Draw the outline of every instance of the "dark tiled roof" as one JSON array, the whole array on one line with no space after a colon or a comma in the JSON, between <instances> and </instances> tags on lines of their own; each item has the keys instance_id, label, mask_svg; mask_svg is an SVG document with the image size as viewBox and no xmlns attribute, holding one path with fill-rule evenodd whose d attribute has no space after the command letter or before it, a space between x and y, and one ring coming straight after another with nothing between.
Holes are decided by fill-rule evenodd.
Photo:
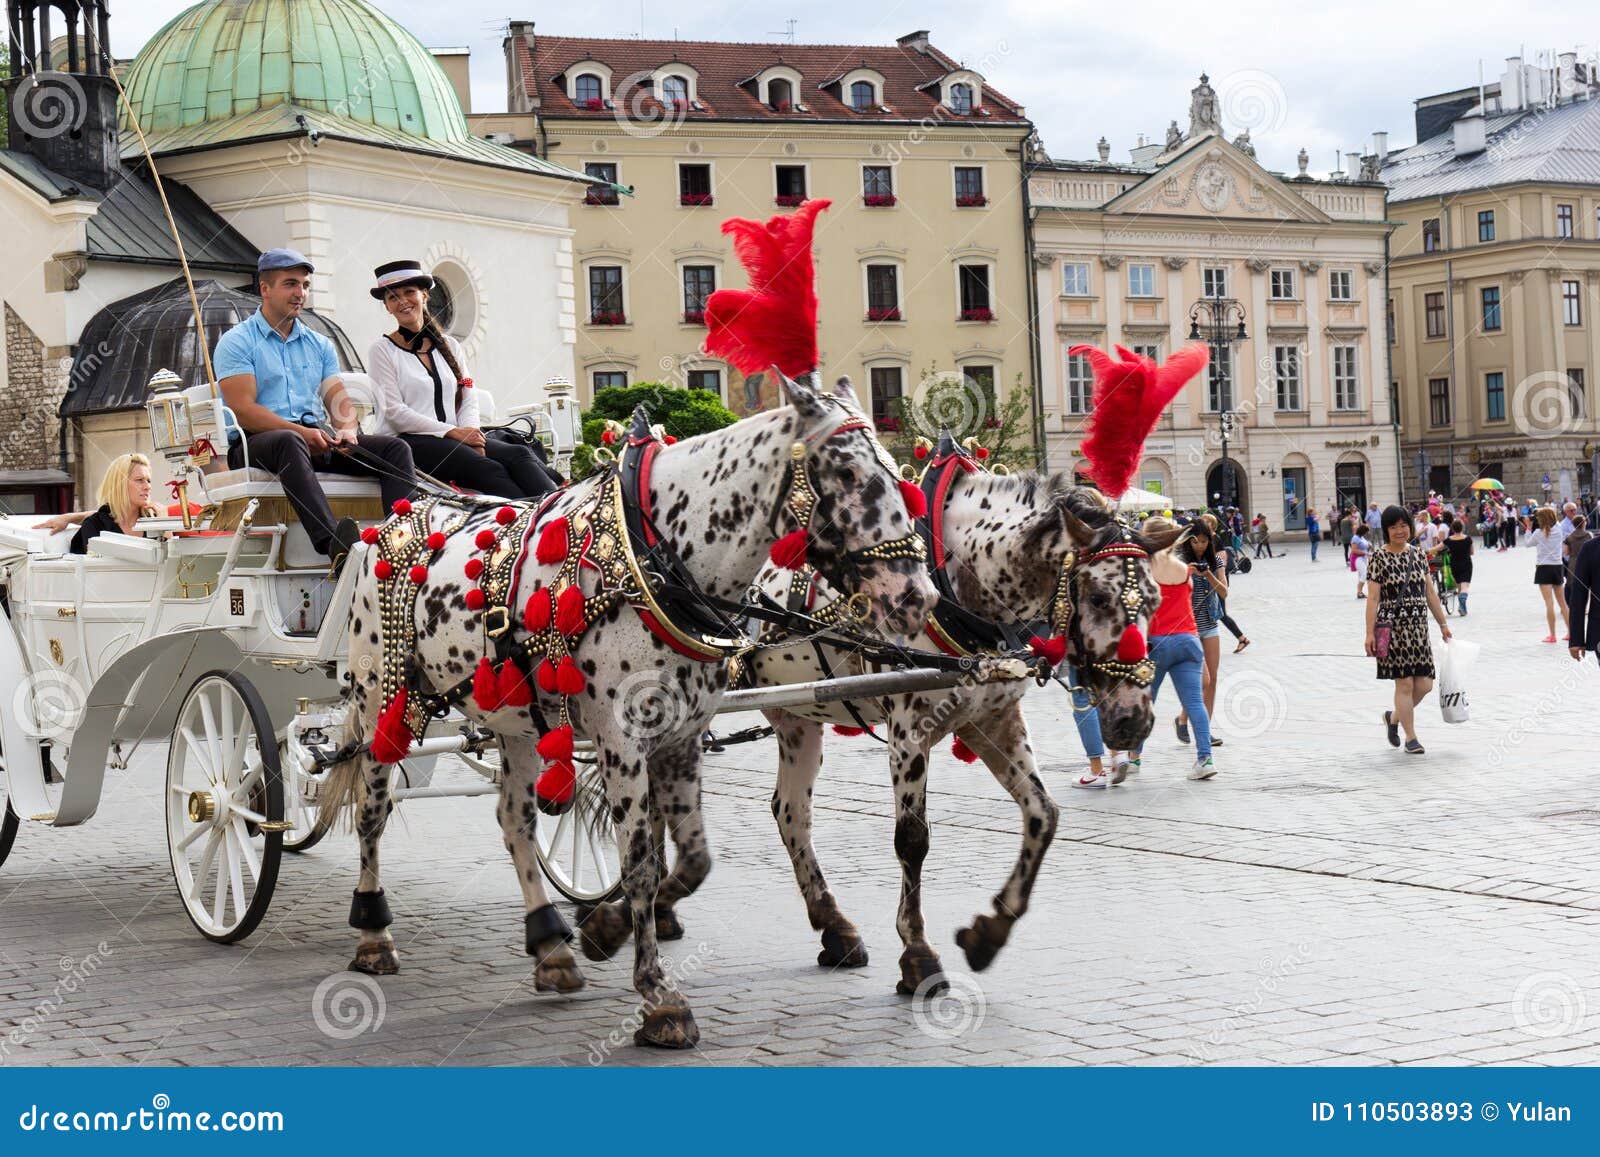
<instances>
[{"instance_id":1,"label":"dark tiled roof","mask_svg":"<svg viewBox=\"0 0 1600 1157\"><path fill-rule=\"evenodd\" d=\"M1413 146L1389 153L1382 170L1391 203L1524 182L1600 185L1600 100L1575 101L1549 109L1534 109L1488 115L1484 121L1486 144L1484 151L1461 158L1455 156L1451 128Z\"/></svg>"},{"instance_id":2,"label":"dark tiled roof","mask_svg":"<svg viewBox=\"0 0 1600 1157\"><path fill-rule=\"evenodd\" d=\"M50 170L29 154L0 147L0 168L22 182L48 201L55 202L78 197L98 198L98 194L91 190L84 189L76 182Z\"/></svg>"},{"instance_id":3,"label":"dark tiled roof","mask_svg":"<svg viewBox=\"0 0 1600 1157\"><path fill-rule=\"evenodd\" d=\"M590 110L573 104L559 78L585 59L598 61L612 70L614 106L642 117L660 113L658 102L640 91L638 77L643 74L647 93L649 75L676 60L692 67L697 75L697 96L704 109L682 112L686 120L761 119L778 122L836 120L901 123L935 116L941 124L1014 125L1026 122L1022 108L984 82L983 106L989 115L957 116L939 104L936 80L962 66L930 45L926 52L909 46L831 45L583 38L536 35L533 53L521 36L512 40L526 90L541 100L540 114L546 117L611 119L619 114L613 109ZM759 100L746 81L775 64L789 67L801 73L804 83L796 97L808 112L777 112ZM855 68L870 68L885 77L881 103L892 111L855 112L835 82Z\"/></svg>"}]
</instances>

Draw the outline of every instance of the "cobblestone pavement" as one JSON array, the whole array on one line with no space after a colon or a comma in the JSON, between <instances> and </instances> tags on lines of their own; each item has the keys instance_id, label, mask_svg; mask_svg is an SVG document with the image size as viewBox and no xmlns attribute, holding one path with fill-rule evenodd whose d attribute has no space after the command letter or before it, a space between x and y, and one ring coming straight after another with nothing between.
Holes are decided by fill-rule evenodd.
<instances>
[{"instance_id":1,"label":"cobblestone pavement","mask_svg":"<svg viewBox=\"0 0 1600 1157\"><path fill-rule=\"evenodd\" d=\"M1419 714L1428 755L1411 758L1385 745L1379 716L1386 699L1360 652L1362 606L1334 548L1313 566L1303 548L1238 580L1229 608L1254 640L1247 653L1224 656L1217 779L1190 784L1165 701L1140 775L1109 793L1068 788L1083 761L1059 691L1034 693L1027 709L1063 819L1029 913L991 969L973 976L950 939L1002 883L1017 845L1015 810L988 776L941 753L931 777L932 850L925 875L927 922L954 981L950 997L919 1009L894 994L896 870L886 764L871 741L830 736L818 798L818 852L845 909L861 927L874 955L865 970L824 971L766 807L775 750L769 741L707 760L707 813L717 863L705 888L681 908L689 934L665 952L694 1006L705 1038L697 1050L669 1055L634 1049L629 959L584 965L590 987L571 998L535 994L521 950L521 903L487 798L408 803L385 841L385 873L404 970L376 985L342 971L355 945L345 920L356 857L348 835L286 860L265 924L245 945L218 948L195 934L173 894L159 805L163 751L145 751L111 783L100 816L76 831L24 827L0 876L0 1062L12 1064L470 1064L1511 1063L1584 1064L1600 1061L1600 804L1595 801L1600 670L1546 644L1529 551L1482 557L1464 634L1485 647L1472 681L1473 722L1446 728L1432 699Z\"/></svg>"}]
</instances>

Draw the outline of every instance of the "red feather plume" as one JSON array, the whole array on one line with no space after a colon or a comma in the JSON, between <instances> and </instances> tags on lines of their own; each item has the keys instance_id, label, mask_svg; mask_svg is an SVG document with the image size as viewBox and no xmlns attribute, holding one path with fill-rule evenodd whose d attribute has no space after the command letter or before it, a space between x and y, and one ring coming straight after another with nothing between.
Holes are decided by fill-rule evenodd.
<instances>
[{"instance_id":1,"label":"red feather plume","mask_svg":"<svg viewBox=\"0 0 1600 1157\"><path fill-rule=\"evenodd\" d=\"M1087 357L1094 373L1093 411L1086 423L1087 433L1080 448L1087 465L1086 472L1108 498L1115 499L1126 493L1139 467L1144 445L1163 411L1188 381L1206 366L1209 354L1205 344L1192 343L1178 350L1164 364L1116 345L1118 361L1094 346L1078 345L1070 348L1069 355Z\"/></svg>"},{"instance_id":2,"label":"red feather plume","mask_svg":"<svg viewBox=\"0 0 1600 1157\"><path fill-rule=\"evenodd\" d=\"M763 223L738 217L723 222L722 232L732 237L735 251L749 276L749 290L723 289L711 293L703 316L709 331L703 349L709 355L724 358L743 373L754 374L774 367L791 378L811 372L817 365L817 303L812 248L815 216L831 204L826 199L804 201L792 214L780 214Z\"/></svg>"}]
</instances>

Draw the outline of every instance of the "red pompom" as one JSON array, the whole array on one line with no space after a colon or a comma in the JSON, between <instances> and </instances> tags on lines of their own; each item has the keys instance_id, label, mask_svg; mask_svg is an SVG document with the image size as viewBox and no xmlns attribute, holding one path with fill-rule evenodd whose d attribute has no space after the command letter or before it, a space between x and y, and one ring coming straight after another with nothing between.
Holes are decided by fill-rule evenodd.
<instances>
[{"instance_id":1,"label":"red pompom","mask_svg":"<svg viewBox=\"0 0 1600 1157\"><path fill-rule=\"evenodd\" d=\"M550 765L536 781L535 790L540 799L557 804L566 804L571 801L575 790L575 772L572 763L568 761L558 761Z\"/></svg>"},{"instance_id":2,"label":"red pompom","mask_svg":"<svg viewBox=\"0 0 1600 1157\"><path fill-rule=\"evenodd\" d=\"M921 445L916 445L913 450L913 456L919 460L924 460L929 456L929 451L928 447Z\"/></svg>"},{"instance_id":3,"label":"red pompom","mask_svg":"<svg viewBox=\"0 0 1600 1157\"><path fill-rule=\"evenodd\" d=\"M977 755L961 738L956 738L952 745L952 754L959 760L966 763L975 763L978 759Z\"/></svg>"},{"instance_id":4,"label":"red pompom","mask_svg":"<svg viewBox=\"0 0 1600 1157\"><path fill-rule=\"evenodd\" d=\"M487 603L487 597L482 589L475 587L468 590L464 596L464 602L467 608L472 611L480 611L484 609Z\"/></svg>"},{"instance_id":5,"label":"red pompom","mask_svg":"<svg viewBox=\"0 0 1600 1157\"><path fill-rule=\"evenodd\" d=\"M979 460L986 460L990 455L990 450L982 446L977 446L974 450L974 456Z\"/></svg>"},{"instance_id":6,"label":"red pompom","mask_svg":"<svg viewBox=\"0 0 1600 1157\"><path fill-rule=\"evenodd\" d=\"M474 542L477 549L481 550L485 550L493 546L497 537L495 530L486 528L479 531L475 537Z\"/></svg>"},{"instance_id":7,"label":"red pompom","mask_svg":"<svg viewBox=\"0 0 1600 1157\"><path fill-rule=\"evenodd\" d=\"M551 659L547 658L540 665L536 672L536 680L539 688L547 693L555 693L557 686L557 667Z\"/></svg>"},{"instance_id":8,"label":"red pompom","mask_svg":"<svg viewBox=\"0 0 1600 1157\"><path fill-rule=\"evenodd\" d=\"M402 687L399 692L383 709L378 720L373 740L369 749L375 761L381 764L393 764L402 761L411 748L413 737L405 720L408 695L407 689Z\"/></svg>"},{"instance_id":9,"label":"red pompom","mask_svg":"<svg viewBox=\"0 0 1600 1157\"><path fill-rule=\"evenodd\" d=\"M374 576L381 581L385 581L391 578L394 569L392 564L389 560L381 559L374 564Z\"/></svg>"},{"instance_id":10,"label":"red pompom","mask_svg":"<svg viewBox=\"0 0 1600 1157\"><path fill-rule=\"evenodd\" d=\"M536 749L539 755L548 762L569 761L573 757L574 745L573 728L569 725L563 725L548 732L538 740Z\"/></svg>"},{"instance_id":11,"label":"red pompom","mask_svg":"<svg viewBox=\"0 0 1600 1157\"><path fill-rule=\"evenodd\" d=\"M584 690L586 683L585 677L572 658L568 656L562 659L556 670L556 691L563 695L576 695Z\"/></svg>"},{"instance_id":12,"label":"red pompom","mask_svg":"<svg viewBox=\"0 0 1600 1157\"><path fill-rule=\"evenodd\" d=\"M927 512L927 505L925 496L922 490L912 482L903 479L897 484L909 514L914 519L924 517Z\"/></svg>"},{"instance_id":13,"label":"red pompom","mask_svg":"<svg viewBox=\"0 0 1600 1157\"><path fill-rule=\"evenodd\" d=\"M501 665L497 679L497 691L502 707L526 707L532 703L533 693L520 666L513 660L508 659Z\"/></svg>"},{"instance_id":14,"label":"red pompom","mask_svg":"<svg viewBox=\"0 0 1600 1157\"><path fill-rule=\"evenodd\" d=\"M1119 640L1117 651L1118 661L1126 663L1135 663L1147 659L1148 652L1145 639L1137 624L1130 624L1123 632Z\"/></svg>"},{"instance_id":15,"label":"red pompom","mask_svg":"<svg viewBox=\"0 0 1600 1157\"><path fill-rule=\"evenodd\" d=\"M774 564L784 569L795 570L806 565L809 537L807 531L802 528L780 537L770 548L770 558Z\"/></svg>"},{"instance_id":16,"label":"red pompom","mask_svg":"<svg viewBox=\"0 0 1600 1157\"><path fill-rule=\"evenodd\" d=\"M516 519L516 511L513 507L507 506L503 506L497 510L495 517L496 521L501 525L508 525Z\"/></svg>"},{"instance_id":17,"label":"red pompom","mask_svg":"<svg viewBox=\"0 0 1600 1157\"><path fill-rule=\"evenodd\" d=\"M546 525L541 532L535 555L537 563L549 565L566 559L569 548L568 527L565 519L557 518Z\"/></svg>"},{"instance_id":18,"label":"red pompom","mask_svg":"<svg viewBox=\"0 0 1600 1157\"><path fill-rule=\"evenodd\" d=\"M395 515L406 516L411 513L412 507L409 500L403 498L396 501L392 506L392 510Z\"/></svg>"},{"instance_id":19,"label":"red pompom","mask_svg":"<svg viewBox=\"0 0 1600 1157\"><path fill-rule=\"evenodd\" d=\"M437 552L444 547L446 541L446 537L442 531L434 531L427 536L426 543L429 550Z\"/></svg>"},{"instance_id":20,"label":"red pompom","mask_svg":"<svg viewBox=\"0 0 1600 1157\"><path fill-rule=\"evenodd\" d=\"M617 436L614 431L607 429L602 432L601 437L602 444L606 446L612 446L616 441Z\"/></svg>"},{"instance_id":21,"label":"red pompom","mask_svg":"<svg viewBox=\"0 0 1600 1157\"><path fill-rule=\"evenodd\" d=\"M1067 642L1064 637L1058 635L1047 638L1036 636L1032 637L1029 642L1029 648L1032 653L1045 659L1053 666L1059 666L1066 657Z\"/></svg>"},{"instance_id":22,"label":"red pompom","mask_svg":"<svg viewBox=\"0 0 1600 1157\"><path fill-rule=\"evenodd\" d=\"M678 440L675 436L668 434L663 436L663 441L668 447L676 444Z\"/></svg>"},{"instance_id":23,"label":"red pompom","mask_svg":"<svg viewBox=\"0 0 1600 1157\"><path fill-rule=\"evenodd\" d=\"M557 632L564 636L572 636L581 631L584 625L585 599L580 589L575 586L568 586L557 598L554 622Z\"/></svg>"},{"instance_id":24,"label":"red pompom","mask_svg":"<svg viewBox=\"0 0 1600 1157\"><path fill-rule=\"evenodd\" d=\"M464 567L464 573L466 578L472 581L476 581L482 574L485 568L482 560L477 558L473 558L468 560Z\"/></svg>"},{"instance_id":25,"label":"red pompom","mask_svg":"<svg viewBox=\"0 0 1600 1157\"><path fill-rule=\"evenodd\" d=\"M840 736L853 737L866 734L866 729L860 727L840 725L833 725L833 731Z\"/></svg>"},{"instance_id":26,"label":"red pompom","mask_svg":"<svg viewBox=\"0 0 1600 1157\"><path fill-rule=\"evenodd\" d=\"M523 619L523 625L529 632L540 632L549 627L553 618L553 604L549 588L542 588L532 594L526 604Z\"/></svg>"},{"instance_id":27,"label":"red pompom","mask_svg":"<svg viewBox=\"0 0 1600 1157\"><path fill-rule=\"evenodd\" d=\"M418 564L411 567L409 573L409 578L413 584L420 585L426 580L428 572L424 565Z\"/></svg>"},{"instance_id":28,"label":"red pompom","mask_svg":"<svg viewBox=\"0 0 1600 1157\"><path fill-rule=\"evenodd\" d=\"M479 709L488 712L496 711L501 705L498 683L494 668L488 657L484 656L475 670L472 686L473 699Z\"/></svg>"},{"instance_id":29,"label":"red pompom","mask_svg":"<svg viewBox=\"0 0 1600 1157\"><path fill-rule=\"evenodd\" d=\"M378 541L379 535L379 529L374 526L370 526L363 529L360 536L362 542L368 545L373 545Z\"/></svg>"}]
</instances>

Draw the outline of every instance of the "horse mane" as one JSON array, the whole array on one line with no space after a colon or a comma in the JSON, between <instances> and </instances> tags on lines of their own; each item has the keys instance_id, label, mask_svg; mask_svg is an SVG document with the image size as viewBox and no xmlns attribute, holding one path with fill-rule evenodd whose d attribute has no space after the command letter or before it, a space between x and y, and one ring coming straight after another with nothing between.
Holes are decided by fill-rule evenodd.
<instances>
[{"instance_id":1,"label":"horse mane","mask_svg":"<svg viewBox=\"0 0 1600 1157\"><path fill-rule=\"evenodd\" d=\"M1012 501L1041 513L1057 515L1063 509L1097 532L1093 546L1100 547L1118 535L1118 522L1099 491L1077 484L1069 471L1045 475L1034 472L1007 474L983 473L965 475L963 483L972 495ZM1046 547L1060 524L1059 516L1035 520L1024 533L1023 547L1030 552L1037 552Z\"/></svg>"}]
</instances>

